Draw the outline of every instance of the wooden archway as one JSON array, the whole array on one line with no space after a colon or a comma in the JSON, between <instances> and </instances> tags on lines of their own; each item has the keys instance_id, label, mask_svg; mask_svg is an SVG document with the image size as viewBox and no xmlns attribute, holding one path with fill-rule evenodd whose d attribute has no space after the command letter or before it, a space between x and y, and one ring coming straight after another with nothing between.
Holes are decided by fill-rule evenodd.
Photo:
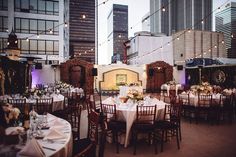
<instances>
[{"instance_id":1,"label":"wooden archway","mask_svg":"<svg viewBox=\"0 0 236 157\"><path fill-rule=\"evenodd\" d=\"M158 61L147 65L147 70L148 74L147 79L147 83L146 87L147 91L154 92L158 91L157 92L161 90L161 85L169 81L173 80L173 67L167 63L163 61Z\"/></svg>"},{"instance_id":2,"label":"wooden archway","mask_svg":"<svg viewBox=\"0 0 236 157\"><path fill-rule=\"evenodd\" d=\"M93 93L94 77L92 74L93 64L83 60L77 59L79 58L75 58L69 60L64 63L63 62L60 66L61 73L60 71L61 79L61 81L68 83L76 87L80 87L83 88L86 93Z\"/></svg>"}]
</instances>

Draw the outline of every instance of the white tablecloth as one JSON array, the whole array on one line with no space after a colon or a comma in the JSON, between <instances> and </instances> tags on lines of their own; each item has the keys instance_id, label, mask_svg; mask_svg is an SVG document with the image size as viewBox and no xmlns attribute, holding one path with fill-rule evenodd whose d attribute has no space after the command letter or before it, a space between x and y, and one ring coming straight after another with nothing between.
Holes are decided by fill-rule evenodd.
<instances>
[{"instance_id":1,"label":"white tablecloth","mask_svg":"<svg viewBox=\"0 0 236 157\"><path fill-rule=\"evenodd\" d=\"M52 111L63 110L64 108L64 96L60 94L51 94L53 95L49 96L53 98L53 102ZM26 103L31 104L36 104L36 99L26 99Z\"/></svg>"},{"instance_id":2,"label":"white tablecloth","mask_svg":"<svg viewBox=\"0 0 236 157\"><path fill-rule=\"evenodd\" d=\"M128 145L130 133L132 125L135 120L136 116L136 104L134 104L130 101L128 99L127 103L120 103L118 99L119 98L114 98L110 97L101 102L104 104L116 104L117 106L116 108L117 112L117 116L119 120L122 120L126 122L126 133L125 137L124 142L120 141L122 142L120 143L124 143L124 147L127 147ZM144 101L144 105L157 105L157 114L156 118L159 119L163 119L164 115L164 112L165 104L163 101L159 101L159 100L155 98L151 99L149 98Z\"/></svg>"},{"instance_id":3,"label":"white tablecloth","mask_svg":"<svg viewBox=\"0 0 236 157\"><path fill-rule=\"evenodd\" d=\"M52 97L53 99L53 104L52 111L63 110L64 108L64 96L60 94L53 94L49 97L46 98L48 98ZM26 103L29 104L36 104L36 98L31 98L33 99L28 98L27 100L26 98ZM12 97L8 95L3 95L5 96L1 96L0 99L1 100L5 102L7 102L7 99L11 99Z\"/></svg>"},{"instance_id":4,"label":"white tablecloth","mask_svg":"<svg viewBox=\"0 0 236 157\"><path fill-rule=\"evenodd\" d=\"M56 141L65 141L64 145L63 143L56 142L54 143L46 142L42 140L38 140L41 145L44 146L49 147L55 149L56 149L56 151L52 151L47 149L43 149L46 155L46 156L55 157L71 157L72 155L72 147L73 143L72 136L72 132L70 123L63 119L61 119L59 118L61 122L62 122L64 127L58 127L58 130L64 133L65 136L66 134L66 138L65 139L55 140ZM58 118L50 114L48 114L48 122L50 127L53 127L54 121ZM49 131L50 130L44 130L44 133L46 136Z\"/></svg>"},{"instance_id":5,"label":"white tablecloth","mask_svg":"<svg viewBox=\"0 0 236 157\"><path fill-rule=\"evenodd\" d=\"M197 107L198 105L198 95L195 95L191 93L189 95L189 99L190 103L189 104L194 106ZM212 94L212 100L218 103L219 103L218 101L220 101L221 94L217 93L219 94ZM182 98L187 99L187 94L185 93L181 95L182 94L180 94ZM220 104L221 103L222 103L221 101Z\"/></svg>"},{"instance_id":6,"label":"white tablecloth","mask_svg":"<svg viewBox=\"0 0 236 157\"><path fill-rule=\"evenodd\" d=\"M62 124L62 126L56 128L58 131L62 132L65 136L65 138L54 140L50 142L46 140L39 139L37 140L39 144L43 147L46 147L54 149L56 151L43 148L44 154L45 152L46 157L71 157L72 155L72 147L73 143L72 136L72 132L70 123L65 120L58 118L50 114L48 114L48 121L50 128L50 129L44 130L42 130L44 135L46 136L50 131L51 128L54 127L55 130L55 127L54 125L53 125L55 120L59 120ZM17 154L17 157L21 157L21 155ZM17 148L17 145L16 146Z\"/></svg>"},{"instance_id":7,"label":"white tablecloth","mask_svg":"<svg viewBox=\"0 0 236 157\"><path fill-rule=\"evenodd\" d=\"M182 86L181 85L181 84L172 85L164 84L161 86L161 90L167 90L167 96L169 96L169 91L173 88L175 91L176 89L176 96L177 96L179 88L180 90Z\"/></svg>"},{"instance_id":8,"label":"white tablecloth","mask_svg":"<svg viewBox=\"0 0 236 157\"><path fill-rule=\"evenodd\" d=\"M141 93L143 93L143 89L142 86L121 86L119 88L120 90L119 95L122 97L128 96L127 95L130 90L136 90Z\"/></svg>"}]
</instances>

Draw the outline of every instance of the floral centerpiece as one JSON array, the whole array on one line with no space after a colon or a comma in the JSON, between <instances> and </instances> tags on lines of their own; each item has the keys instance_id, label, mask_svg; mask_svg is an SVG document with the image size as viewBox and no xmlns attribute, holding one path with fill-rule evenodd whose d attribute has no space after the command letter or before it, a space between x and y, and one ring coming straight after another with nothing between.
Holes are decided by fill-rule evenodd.
<instances>
[{"instance_id":1,"label":"floral centerpiece","mask_svg":"<svg viewBox=\"0 0 236 157\"><path fill-rule=\"evenodd\" d=\"M139 92L138 90L132 89L133 90L129 90L127 94L127 98L128 98L134 101L138 101L143 100L143 93Z\"/></svg>"},{"instance_id":2,"label":"floral centerpiece","mask_svg":"<svg viewBox=\"0 0 236 157\"><path fill-rule=\"evenodd\" d=\"M18 120L20 113L21 113L19 109L15 107L13 107L13 106L9 104L6 104L2 106L3 108L4 113L5 111L5 118L6 122L9 126L14 125L15 125L15 124Z\"/></svg>"},{"instance_id":3,"label":"floral centerpiece","mask_svg":"<svg viewBox=\"0 0 236 157\"><path fill-rule=\"evenodd\" d=\"M59 81L59 82L56 83L55 88L59 90L62 89L64 89L72 87L71 85L64 82Z\"/></svg>"},{"instance_id":4,"label":"floral centerpiece","mask_svg":"<svg viewBox=\"0 0 236 157\"><path fill-rule=\"evenodd\" d=\"M39 89L35 87L36 88L32 88L30 89L26 88L26 90L23 94L24 97L29 98L31 96L36 96L41 97L47 93L45 89Z\"/></svg>"},{"instance_id":5,"label":"floral centerpiece","mask_svg":"<svg viewBox=\"0 0 236 157\"><path fill-rule=\"evenodd\" d=\"M171 86L172 85L176 85L177 83L176 84L175 80L170 81L166 82L166 84Z\"/></svg>"},{"instance_id":6,"label":"floral centerpiece","mask_svg":"<svg viewBox=\"0 0 236 157\"><path fill-rule=\"evenodd\" d=\"M207 82L202 82L202 84L200 85L194 85L190 87L191 92L193 92L195 94L201 93L206 94L212 94L213 92L213 87Z\"/></svg>"}]
</instances>

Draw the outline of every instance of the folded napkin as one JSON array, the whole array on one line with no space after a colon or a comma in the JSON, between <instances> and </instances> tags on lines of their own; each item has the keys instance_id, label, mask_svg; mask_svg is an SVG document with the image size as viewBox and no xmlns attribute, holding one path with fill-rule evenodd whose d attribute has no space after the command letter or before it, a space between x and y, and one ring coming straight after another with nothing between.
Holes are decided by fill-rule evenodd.
<instances>
[{"instance_id":1,"label":"folded napkin","mask_svg":"<svg viewBox=\"0 0 236 157\"><path fill-rule=\"evenodd\" d=\"M50 132L46 135L44 139L54 140L57 139L62 139L66 137L63 133L55 129L50 129Z\"/></svg>"},{"instance_id":2,"label":"folded napkin","mask_svg":"<svg viewBox=\"0 0 236 157\"><path fill-rule=\"evenodd\" d=\"M28 141L25 147L19 152L19 156L23 156L34 157L44 157L46 156L41 146L35 138L31 139L33 140Z\"/></svg>"},{"instance_id":3,"label":"folded napkin","mask_svg":"<svg viewBox=\"0 0 236 157\"><path fill-rule=\"evenodd\" d=\"M20 133L20 132L24 132L24 128L22 127L8 127L7 129L6 127L5 134L8 135L16 135Z\"/></svg>"}]
</instances>

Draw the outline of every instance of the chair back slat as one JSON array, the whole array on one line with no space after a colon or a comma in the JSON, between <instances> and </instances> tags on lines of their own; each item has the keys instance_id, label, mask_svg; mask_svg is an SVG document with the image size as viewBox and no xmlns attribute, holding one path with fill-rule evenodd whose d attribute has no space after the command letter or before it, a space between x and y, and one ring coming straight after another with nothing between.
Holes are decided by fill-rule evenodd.
<instances>
[{"instance_id":1,"label":"chair back slat","mask_svg":"<svg viewBox=\"0 0 236 157\"><path fill-rule=\"evenodd\" d=\"M199 92L198 97L198 106L201 107L207 107L212 105L212 95L210 94L200 94Z\"/></svg>"},{"instance_id":2,"label":"chair back slat","mask_svg":"<svg viewBox=\"0 0 236 157\"><path fill-rule=\"evenodd\" d=\"M80 105L76 105L74 106L70 106L69 109L70 109L69 118L72 129L75 131L76 135L77 138L80 139L80 122L81 118L82 106Z\"/></svg>"},{"instance_id":3,"label":"chair back slat","mask_svg":"<svg viewBox=\"0 0 236 157\"><path fill-rule=\"evenodd\" d=\"M87 126L89 126L88 130L89 128L88 133L88 138L90 138L90 140L97 144L98 142L98 135L99 119L99 114L93 111L89 114L88 119L89 125Z\"/></svg>"},{"instance_id":4,"label":"chair back slat","mask_svg":"<svg viewBox=\"0 0 236 157\"><path fill-rule=\"evenodd\" d=\"M106 120L107 122L113 120L117 120L116 110L116 106L114 103L113 105L109 104L102 104L101 106L102 112L105 118L105 122Z\"/></svg>"},{"instance_id":5,"label":"chair back slat","mask_svg":"<svg viewBox=\"0 0 236 157\"><path fill-rule=\"evenodd\" d=\"M27 112L26 109L27 109L26 106L26 99L17 99L13 98L15 99L7 99L7 101L8 103L13 105L13 107L17 107L21 112L21 113L25 114Z\"/></svg>"},{"instance_id":6,"label":"chair back slat","mask_svg":"<svg viewBox=\"0 0 236 157\"><path fill-rule=\"evenodd\" d=\"M181 114L181 105L177 104L179 105L173 104L167 104L165 105L164 120L165 120L169 121L173 123L178 123L180 122Z\"/></svg>"},{"instance_id":7,"label":"chair back slat","mask_svg":"<svg viewBox=\"0 0 236 157\"><path fill-rule=\"evenodd\" d=\"M36 112L40 113L38 114L48 113L52 113L53 99L54 98L39 98L41 99L36 99Z\"/></svg>"},{"instance_id":8,"label":"chair back slat","mask_svg":"<svg viewBox=\"0 0 236 157\"><path fill-rule=\"evenodd\" d=\"M141 106L137 105L136 112L136 122L139 123L149 123L153 124L155 122L156 114L156 105L148 106Z\"/></svg>"},{"instance_id":9,"label":"chair back slat","mask_svg":"<svg viewBox=\"0 0 236 157\"><path fill-rule=\"evenodd\" d=\"M189 105L190 103L190 99L189 94L185 93L187 94L182 94L184 93L177 95L179 96L179 100L181 100L184 106L185 105Z\"/></svg>"}]
</instances>

